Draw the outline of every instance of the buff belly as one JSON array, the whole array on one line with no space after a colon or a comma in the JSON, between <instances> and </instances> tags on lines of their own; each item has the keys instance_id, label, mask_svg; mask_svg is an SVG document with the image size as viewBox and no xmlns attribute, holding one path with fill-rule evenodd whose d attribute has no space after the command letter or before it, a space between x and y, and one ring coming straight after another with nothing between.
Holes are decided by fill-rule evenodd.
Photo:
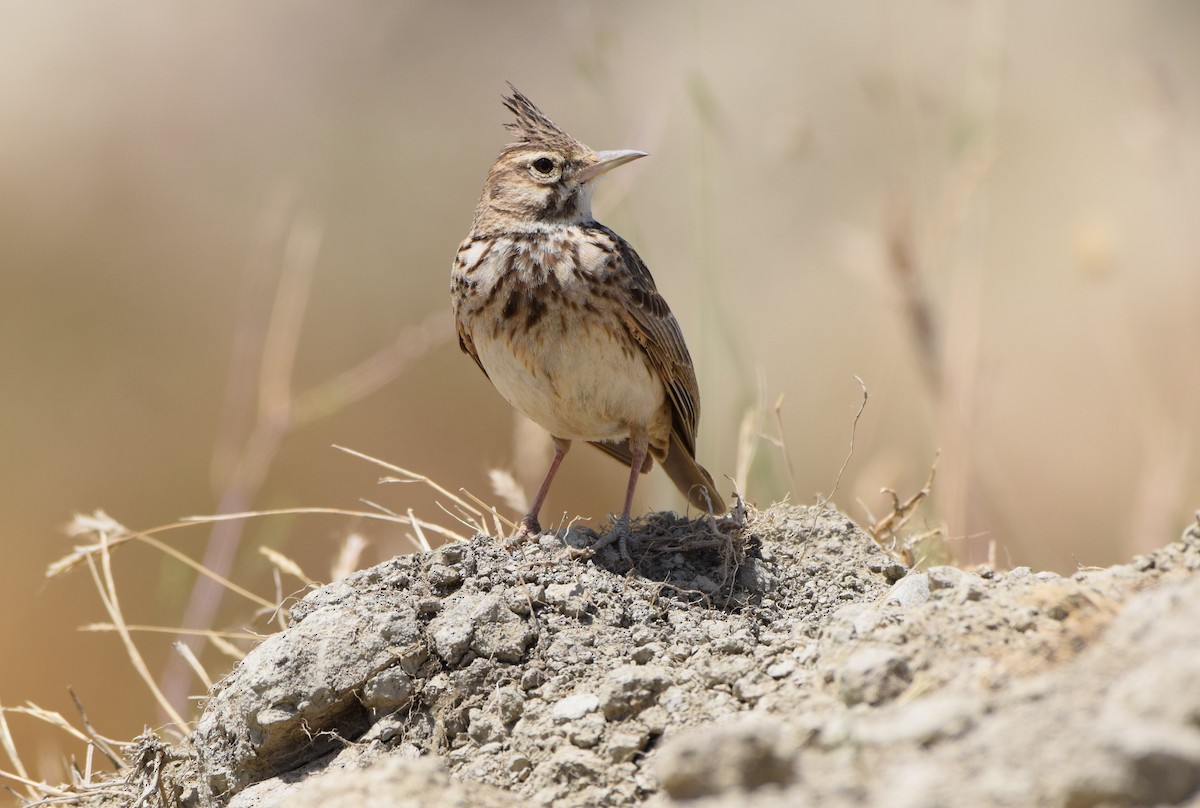
<instances>
[{"instance_id":1,"label":"buff belly","mask_svg":"<svg viewBox=\"0 0 1200 808\"><path fill-rule=\"evenodd\" d=\"M647 430L652 444L664 441L671 422L663 385L639 349L628 350L630 339L592 323L590 333L581 333L581 329L536 328L531 332L501 330L498 334L476 337L475 346L480 360L494 386L513 407L557 437L570 440L619 441L630 437L631 431Z\"/></svg>"}]
</instances>

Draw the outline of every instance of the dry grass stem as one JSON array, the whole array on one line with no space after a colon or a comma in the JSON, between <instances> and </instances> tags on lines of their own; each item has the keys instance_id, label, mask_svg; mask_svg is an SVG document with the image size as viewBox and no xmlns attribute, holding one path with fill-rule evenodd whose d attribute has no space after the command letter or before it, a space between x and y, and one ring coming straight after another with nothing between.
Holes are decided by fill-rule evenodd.
<instances>
[{"instance_id":1,"label":"dry grass stem","mask_svg":"<svg viewBox=\"0 0 1200 808\"><path fill-rule=\"evenodd\" d=\"M218 521L218 517L188 517L181 521L141 531L134 531L119 524L98 510L92 517L77 515L69 530L70 535L80 535L80 530L95 532L102 539L94 544L75 547L72 553L48 566L46 577L55 577L85 561L91 562L95 555L110 553L117 547L131 540L137 540L149 545L251 601L265 607L274 608L273 604L237 585L181 552L157 539L151 535L184 527L197 522ZM104 517L102 522L96 517Z\"/></svg>"},{"instance_id":2,"label":"dry grass stem","mask_svg":"<svg viewBox=\"0 0 1200 808\"><path fill-rule=\"evenodd\" d=\"M136 671L152 694L159 705L182 735L187 735L190 729L187 723L166 698L158 686L137 649L127 628L120 607L115 584L112 574L111 557L108 546L106 533L101 532L100 568L98 569L93 556L87 555L87 563L102 603L123 643L127 654Z\"/></svg>"},{"instance_id":3,"label":"dry grass stem","mask_svg":"<svg viewBox=\"0 0 1200 808\"><path fill-rule=\"evenodd\" d=\"M175 651L181 656L204 686L206 690L211 690L214 683L212 679L207 673L190 647L182 642L177 641L171 644Z\"/></svg>"},{"instance_id":4,"label":"dry grass stem","mask_svg":"<svg viewBox=\"0 0 1200 808\"><path fill-rule=\"evenodd\" d=\"M874 521L867 527L867 531L880 547L895 539L896 534L911 519L920 503L930 495L936 472L940 452L931 465L928 477L924 486L914 494L902 502L895 491L886 487L881 489L881 493L888 494L892 501L891 512L878 521Z\"/></svg>"},{"instance_id":5,"label":"dry grass stem","mask_svg":"<svg viewBox=\"0 0 1200 808\"><path fill-rule=\"evenodd\" d=\"M937 527L919 534L909 535L902 538L899 534L917 512L920 505L930 496L940 456L939 452L931 465L928 477L923 487L902 502L895 490L885 487L880 492L891 497L891 511L882 518L877 518L860 499L859 504L866 514L866 531L879 546L902 562L911 566L919 566L934 557L941 559L944 555L949 562L943 527ZM923 553L916 552L923 547Z\"/></svg>"},{"instance_id":6,"label":"dry grass stem","mask_svg":"<svg viewBox=\"0 0 1200 808\"><path fill-rule=\"evenodd\" d=\"M338 411L378 389L451 336L444 315L431 316L399 334L393 343L352 368L301 394L293 392L293 375L307 303L313 286L321 238L319 226L296 216L288 199L268 210L242 300L220 434L213 455L214 487L220 492L218 513L247 511L254 503L285 437L303 426ZM216 577L227 575L234 565L243 530L238 522L214 522L201 565L212 573L195 580L182 624L205 629L212 625L226 587L219 586ZM171 658L162 677L173 700L181 701L183 684L177 658Z\"/></svg>"},{"instance_id":7,"label":"dry grass stem","mask_svg":"<svg viewBox=\"0 0 1200 808\"><path fill-rule=\"evenodd\" d=\"M217 637L233 640L259 641L261 636L250 632L224 631L209 629L189 629L180 627L128 624L124 628L130 632L159 633L210 638ZM100 622L81 626L78 630L86 632L113 632L118 629L113 624Z\"/></svg>"},{"instance_id":8,"label":"dry grass stem","mask_svg":"<svg viewBox=\"0 0 1200 808\"><path fill-rule=\"evenodd\" d=\"M486 525L478 519L467 514L463 515L453 513L442 502L436 502L437 507L453 519L469 529L473 535L484 534L489 533Z\"/></svg>"},{"instance_id":9,"label":"dry grass stem","mask_svg":"<svg viewBox=\"0 0 1200 808\"><path fill-rule=\"evenodd\" d=\"M409 508L407 512L413 528L416 538L416 542L423 552L431 552L432 548L425 535L421 527L420 521L416 519L413 509Z\"/></svg>"},{"instance_id":10,"label":"dry grass stem","mask_svg":"<svg viewBox=\"0 0 1200 808\"><path fill-rule=\"evenodd\" d=\"M430 536L434 534L455 541L466 541L464 536L443 526L418 519L411 507L404 517L374 503L366 503L379 512L334 508L295 508L260 511L229 512L210 516L194 516L147 530L130 530L102 512L77 517L68 530L72 536L95 535L96 542L75 547L72 553L49 566L47 575L55 576L85 562L109 620L84 626L82 630L117 633L137 674L172 724L173 731L185 736L190 727L162 689L156 683L131 637L134 632L174 634L177 638L206 638L217 650L237 660L246 654L229 640L256 641L261 638L254 633L127 623L122 612L112 569L113 548L135 539L182 563L225 590L239 594L263 610L274 612L285 620L280 573L290 574L310 586L316 584L294 560L268 547L259 550L269 561L280 593L274 602L254 594L153 535L189 526L222 524L259 517L322 514L382 521L413 527L413 542L423 551L431 550ZM490 513L499 534L506 523L515 526L494 508L465 490L459 496L421 475L350 450L343 450L401 474L404 482L423 482L444 498L463 516L457 516L439 501L438 506L476 532L485 532L483 523ZM87 733L75 729L59 715L34 708L20 709L63 729L89 746L85 773L72 769L76 781L91 780L93 749L105 755L118 766L122 765L115 745L94 732L84 717ZM16 770L11 779L28 787L30 798L72 793L59 790L53 791L28 776L7 733L7 726L0 723L0 736ZM187 641L173 643L180 662L208 689L213 681ZM343 545L340 563L348 571L359 556L366 541L359 537Z\"/></svg>"},{"instance_id":11,"label":"dry grass stem","mask_svg":"<svg viewBox=\"0 0 1200 808\"><path fill-rule=\"evenodd\" d=\"M24 783L32 788L32 783L14 744L5 715L5 708L0 703L0 748L3 748L11 764L16 771L16 775L10 775L0 769L0 775ZM29 794L34 795L32 789Z\"/></svg>"},{"instance_id":12,"label":"dry grass stem","mask_svg":"<svg viewBox=\"0 0 1200 808\"><path fill-rule=\"evenodd\" d=\"M85 768L82 774L77 771L77 767L72 766L72 778L73 784L78 784L84 782L90 782L94 770L93 767L95 746L87 746L85 753Z\"/></svg>"},{"instance_id":13,"label":"dry grass stem","mask_svg":"<svg viewBox=\"0 0 1200 808\"><path fill-rule=\"evenodd\" d=\"M380 479L380 483L420 483L428 486L436 492L449 499L459 507L476 517L482 516L483 512L426 476L392 464L366 454L335 444L333 448L380 466L401 476L397 477L385 477Z\"/></svg>"},{"instance_id":14,"label":"dry grass stem","mask_svg":"<svg viewBox=\"0 0 1200 808\"><path fill-rule=\"evenodd\" d=\"M787 448L782 416L782 408L785 396L781 394L777 400L774 409L777 426L779 433L779 446L784 460L789 482L789 490L795 494L796 489L796 479L793 465Z\"/></svg>"},{"instance_id":15,"label":"dry grass stem","mask_svg":"<svg viewBox=\"0 0 1200 808\"><path fill-rule=\"evenodd\" d=\"M318 582L306 575L298 564L294 560L271 548L263 546L259 548L259 552L268 559L271 564L279 571L285 574L291 575L307 585L316 585ZM276 603L281 601L277 598Z\"/></svg>"},{"instance_id":16,"label":"dry grass stem","mask_svg":"<svg viewBox=\"0 0 1200 808\"><path fill-rule=\"evenodd\" d=\"M46 782L32 779L17 758L14 762L20 774L0 770L0 779L9 779L26 787L29 799L23 799L23 804L30 807L41 805L65 803L78 804L79 795L110 790L120 784L106 773L99 782L94 782L94 754L97 750L108 759L118 775L126 771L128 764L120 749L127 745L102 736L94 730L76 694L68 689L81 718L85 730L79 730L60 714L31 704L15 708L0 708L0 723L7 727L4 721L4 712L23 714L50 725L86 745L85 766L82 773L72 761L68 768L72 781L69 785L53 786Z\"/></svg>"},{"instance_id":17,"label":"dry grass stem","mask_svg":"<svg viewBox=\"0 0 1200 808\"><path fill-rule=\"evenodd\" d=\"M203 523L284 515L324 514L345 516L391 522L398 524L410 524L408 518L380 508L382 513L323 507L301 507L296 508L256 511L208 516L199 516L187 517L183 524ZM422 522L423 528L436 531L456 540L462 540L461 536L434 523ZM273 605L263 599L262 604L273 608ZM374 507L381 507L373 503L367 503Z\"/></svg>"},{"instance_id":18,"label":"dry grass stem","mask_svg":"<svg viewBox=\"0 0 1200 808\"><path fill-rule=\"evenodd\" d=\"M191 568L201 575L209 579L228 590L264 608L274 608L274 604L267 600L237 584L201 563L194 560L185 554L152 537L143 537L135 534L136 537ZM193 521L190 517L187 521Z\"/></svg>"},{"instance_id":19,"label":"dry grass stem","mask_svg":"<svg viewBox=\"0 0 1200 808\"><path fill-rule=\"evenodd\" d=\"M337 556L330 569L330 581L336 581L345 577L358 568L363 552L368 545L367 539L358 533L350 533L344 539L339 549ZM413 529L418 529L415 525Z\"/></svg>"},{"instance_id":20,"label":"dry grass stem","mask_svg":"<svg viewBox=\"0 0 1200 808\"><path fill-rule=\"evenodd\" d=\"M317 257L321 238L319 230L315 225L306 223L293 226L288 234L283 262L284 269L281 276L262 349L258 389L259 421L286 424L290 420L291 398L291 380L302 323L317 264Z\"/></svg>"},{"instance_id":21,"label":"dry grass stem","mask_svg":"<svg viewBox=\"0 0 1200 808\"><path fill-rule=\"evenodd\" d=\"M747 487L750 470L757 453L757 449L763 426L762 408L758 405L746 408L739 423L739 427L735 455L735 471L732 479L736 490L745 491Z\"/></svg>"},{"instance_id":22,"label":"dry grass stem","mask_svg":"<svg viewBox=\"0 0 1200 808\"><path fill-rule=\"evenodd\" d=\"M895 547L889 551L896 555L905 563L915 568L925 568L932 559L936 563L950 563L951 559L948 550L948 544L943 527L937 527L928 531L907 537L901 546L895 539ZM990 543L988 563L994 570L997 566L994 543ZM923 550L918 554L918 548Z\"/></svg>"},{"instance_id":23,"label":"dry grass stem","mask_svg":"<svg viewBox=\"0 0 1200 808\"><path fill-rule=\"evenodd\" d=\"M359 498L360 502L390 517L395 521L399 523L404 523L405 517L401 515L381 504L365 498Z\"/></svg>"},{"instance_id":24,"label":"dry grass stem","mask_svg":"<svg viewBox=\"0 0 1200 808\"><path fill-rule=\"evenodd\" d=\"M518 527L517 523L501 515L495 507L487 503L477 496L465 488L459 491L474 502L487 513L491 515L495 524L497 535L503 535L502 523L506 526L515 531Z\"/></svg>"},{"instance_id":25,"label":"dry grass stem","mask_svg":"<svg viewBox=\"0 0 1200 808\"><path fill-rule=\"evenodd\" d=\"M45 795L57 797L70 797L70 792L52 786L47 783L33 780L28 777L5 771L0 768L0 778L7 779L25 786L29 792L31 799L36 801ZM37 801L28 805L39 804Z\"/></svg>"},{"instance_id":26,"label":"dry grass stem","mask_svg":"<svg viewBox=\"0 0 1200 808\"><path fill-rule=\"evenodd\" d=\"M765 375L760 367L758 375L757 395L755 403L746 409L740 421L735 456L735 470L733 480L736 491L745 493L748 489L748 478L758 451L759 440L765 437L762 433L765 419L764 407L765 389Z\"/></svg>"},{"instance_id":27,"label":"dry grass stem","mask_svg":"<svg viewBox=\"0 0 1200 808\"><path fill-rule=\"evenodd\" d=\"M132 532L99 509L90 514L76 514L66 528L67 535L72 538L94 535L104 532L110 537L110 548L114 549L121 544L133 539ZM88 555L99 552L101 544L97 543L74 547L72 553L48 565L45 575L49 578L55 577L73 568L83 562ZM165 526L145 533L146 534L169 528Z\"/></svg>"},{"instance_id":28,"label":"dry grass stem","mask_svg":"<svg viewBox=\"0 0 1200 808\"><path fill-rule=\"evenodd\" d=\"M218 651L235 660L240 660L246 657L246 653L223 637L218 635L209 635L208 639Z\"/></svg>"},{"instance_id":29,"label":"dry grass stem","mask_svg":"<svg viewBox=\"0 0 1200 808\"><path fill-rule=\"evenodd\" d=\"M120 770L126 765L122 755L114 748L118 743L101 735L94 729L82 704L77 695L72 688L68 688L68 692L78 712L85 731L89 740L87 772L89 780L92 768L91 763L91 753L93 749L100 751L116 769Z\"/></svg>"},{"instance_id":30,"label":"dry grass stem","mask_svg":"<svg viewBox=\"0 0 1200 808\"><path fill-rule=\"evenodd\" d=\"M402 476L398 477L387 476L379 479L380 483L424 484L448 499L462 515L455 514L441 502L437 503L438 507L454 519L469 528L474 533L490 533L484 519L485 514L490 514L495 522L495 530L497 534L503 534L502 524L508 525L511 529L516 529L516 523L502 516L495 508L465 489L459 489L467 499L453 493L425 475L394 465L360 452L336 444L334 448L378 465ZM422 521L421 526L426 529L431 529L455 541L467 541L466 537L432 523ZM397 520L408 522L407 518L396 516ZM473 505L466 499L471 500L479 506Z\"/></svg>"},{"instance_id":31,"label":"dry grass stem","mask_svg":"<svg viewBox=\"0 0 1200 808\"><path fill-rule=\"evenodd\" d=\"M477 515L481 515L481 512L473 508L460 498L425 475L420 474L346 447L334 444L333 448L377 465L402 476L398 478L386 477L381 479L381 482L422 483L430 487L437 492Z\"/></svg>"},{"instance_id":32,"label":"dry grass stem","mask_svg":"<svg viewBox=\"0 0 1200 808\"><path fill-rule=\"evenodd\" d=\"M263 484L284 437L293 430L291 381L303 318L315 273L320 239L319 228L311 222L296 220L291 211L283 210L273 220L251 273L247 273L256 287L244 298L234 350L234 367L230 375L218 443L213 455L214 486L220 493L217 510L222 513L248 510ZM206 571L194 581L181 624L195 628L210 628L227 589L218 579L232 571L242 536L242 524L223 521L212 526L201 564ZM171 700L182 704L187 686L179 657L170 657L162 678ZM272 292L271 272L277 242L282 240L279 273Z\"/></svg>"},{"instance_id":33,"label":"dry grass stem","mask_svg":"<svg viewBox=\"0 0 1200 808\"><path fill-rule=\"evenodd\" d=\"M868 402L869 394L866 384L858 375L854 375L854 379L858 382L862 395L861 403L853 419L848 451L836 478L831 492L821 503L822 507L832 500L837 491L843 476L854 453L856 436L858 424Z\"/></svg>"},{"instance_id":34,"label":"dry grass stem","mask_svg":"<svg viewBox=\"0 0 1200 808\"><path fill-rule=\"evenodd\" d=\"M70 735L83 743L89 743L88 735L74 726L58 712L44 709L28 702L25 706L5 708L8 713L27 715L52 726Z\"/></svg>"}]
</instances>

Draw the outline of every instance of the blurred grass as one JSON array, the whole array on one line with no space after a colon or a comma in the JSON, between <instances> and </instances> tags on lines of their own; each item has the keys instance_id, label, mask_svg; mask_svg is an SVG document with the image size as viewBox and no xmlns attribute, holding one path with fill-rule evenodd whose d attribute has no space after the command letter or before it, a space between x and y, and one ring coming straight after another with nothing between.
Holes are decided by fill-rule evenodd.
<instances>
[{"instance_id":1,"label":"blurred grass","mask_svg":"<svg viewBox=\"0 0 1200 808\"><path fill-rule=\"evenodd\" d=\"M103 508L134 528L217 510L230 455L220 435L244 288L262 242L260 222L281 199L322 234L292 373L293 390L306 391L367 359L425 318L446 312L449 257L467 229L484 174L505 139L499 96L509 78L566 128L598 148L644 148L654 155L599 191L597 213L636 245L680 319L696 358L704 400L699 456L718 478L733 474L746 407L769 409L781 394L794 486L775 447L761 444L746 488L761 505L788 492L800 502L829 491L844 457L863 377L872 394L835 502L860 520L887 512L886 486L905 498L920 489L939 448L939 475L914 531L942 528L961 559L1054 568L1110 563L1177 535L1200 500L1195 427L1200 415L1200 246L1196 232L1200 159L1200 6L1172 3L930 1L903 5L763 4L754 15L715 3L482 6L269 3L240 7L65 3L0 5L0 435L0 555L0 652L23 663L0 669L0 701L70 711L70 683L106 735L132 737L152 710L114 642L73 630L98 618L90 587L40 583L41 569L68 546L61 530L73 513ZM338 442L484 493L489 470L537 453L537 435L514 429L510 410L455 345L442 344L374 394L339 406L281 438L252 505L352 507L361 496L428 514L434 498L410 488L377 490L374 472L328 448ZM362 564L410 549L400 529L301 520L252 526L233 563L238 572L269 585L270 569L253 548L267 542L310 571L327 569L350 529L370 540ZM178 623L191 581L152 553L130 554L115 572L131 621ZM601 517L616 507L624 473L599 453L573 453L545 511ZM661 478L640 493L642 509L680 504ZM927 308L936 343L914 338L916 301ZM45 758L31 765L60 766L57 742L30 729ZM145 641L149 669L161 671L169 644ZM203 530L182 541L194 558L204 555ZM217 625L242 618L226 608Z\"/></svg>"}]
</instances>

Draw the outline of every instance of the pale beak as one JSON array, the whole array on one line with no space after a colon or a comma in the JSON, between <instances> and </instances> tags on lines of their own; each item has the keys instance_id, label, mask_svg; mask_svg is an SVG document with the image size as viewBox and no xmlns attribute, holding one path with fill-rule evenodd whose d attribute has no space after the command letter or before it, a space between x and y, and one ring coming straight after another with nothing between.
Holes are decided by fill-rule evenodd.
<instances>
[{"instance_id":1,"label":"pale beak","mask_svg":"<svg viewBox=\"0 0 1200 808\"><path fill-rule=\"evenodd\" d=\"M598 159L597 163L583 170L576 176L580 182L588 182L617 167L642 157L648 156L648 153L635 150L611 150L595 153Z\"/></svg>"}]
</instances>

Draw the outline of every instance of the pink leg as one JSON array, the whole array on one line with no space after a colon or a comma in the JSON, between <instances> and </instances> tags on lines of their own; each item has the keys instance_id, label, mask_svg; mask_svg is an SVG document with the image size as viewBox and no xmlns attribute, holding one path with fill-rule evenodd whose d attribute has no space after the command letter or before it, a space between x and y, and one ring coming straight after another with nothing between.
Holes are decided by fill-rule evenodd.
<instances>
[{"instance_id":1,"label":"pink leg","mask_svg":"<svg viewBox=\"0 0 1200 808\"><path fill-rule=\"evenodd\" d=\"M635 432L629 439L631 458L631 469L622 514L608 535L603 538L592 548L596 552L616 540L621 557L632 567L634 565L628 549L628 540L630 532L630 513L637 481L648 450L648 440L644 431L640 434Z\"/></svg>"},{"instance_id":2,"label":"pink leg","mask_svg":"<svg viewBox=\"0 0 1200 808\"><path fill-rule=\"evenodd\" d=\"M528 514L522 519L517 536L538 535L542 530L538 519L538 515L561 463L571 445L571 441L553 437L555 450L554 457Z\"/></svg>"},{"instance_id":3,"label":"pink leg","mask_svg":"<svg viewBox=\"0 0 1200 808\"><path fill-rule=\"evenodd\" d=\"M622 515L622 519L627 522L629 521L632 502L641 468L647 453L647 447L643 445L635 446L631 439L631 471L626 493Z\"/></svg>"}]
</instances>

